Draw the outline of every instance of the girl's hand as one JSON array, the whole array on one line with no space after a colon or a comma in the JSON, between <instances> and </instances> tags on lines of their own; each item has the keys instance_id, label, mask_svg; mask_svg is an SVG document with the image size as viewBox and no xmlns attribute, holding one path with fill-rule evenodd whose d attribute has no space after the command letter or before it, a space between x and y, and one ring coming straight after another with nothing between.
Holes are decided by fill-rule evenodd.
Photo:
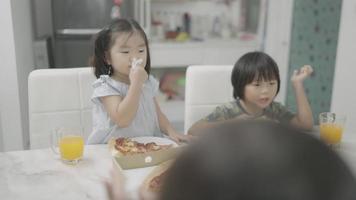
<instances>
[{"instance_id":1,"label":"girl's hand","mask_svg":"<svg viewBox=\"0 0 356 200\"><path fill-rule=\"evenodd\" d=\"M139 60L134 59L132 62L132 68L131 68L129 76L130 82L135 83L139 83L137 84L143 85L146 80L147 80L148 76L147 72L145 70L143 65L142 64L142 60L143 59Z\"/></svg>"},{"instance_id":2,"label":"girl's hand","mask_svg":"<svg viewBox=\"0 0 356 200\"><path fill-rule=\"evenodd\" d=\"M294 83L302 83L306 78L312 74L313 70L313 68L309 65L304 65L304 66L299 69L300 70L295 70L291 78L291 81Z\"/></svg>"},{"instance_id":3,"label":"girl's hand","mask_svg":"<svg viewBox=\"0 0 356 200\"><path fill-rule=\"evenodd\" d=\"M193 138L193 136L189 135L181 134L174 131L173 131L169 133L168 134L169 138L170 138L174 141L178 143L187 142L191 141Z\"/></svg>"}]
</instances>

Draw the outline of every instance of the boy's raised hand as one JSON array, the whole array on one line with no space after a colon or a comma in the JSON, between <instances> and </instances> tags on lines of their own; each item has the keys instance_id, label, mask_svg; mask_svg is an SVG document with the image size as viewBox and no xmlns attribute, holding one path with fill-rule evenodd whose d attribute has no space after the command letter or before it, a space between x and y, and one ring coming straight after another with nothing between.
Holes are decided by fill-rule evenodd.
<instances>
[{"instance_id":1,"label":"boy's raised hand","mask_svg":"<svg viewBox=\"0 0 356 200\"><path fill-rule=\"evenodd\" d=\"M295 83L303 82L306 78L312 74L313 70L313 68L309 65L305 65L299 69L294 71L292 76L291 79L292 82Z\"/></svg>"}]
</instances>

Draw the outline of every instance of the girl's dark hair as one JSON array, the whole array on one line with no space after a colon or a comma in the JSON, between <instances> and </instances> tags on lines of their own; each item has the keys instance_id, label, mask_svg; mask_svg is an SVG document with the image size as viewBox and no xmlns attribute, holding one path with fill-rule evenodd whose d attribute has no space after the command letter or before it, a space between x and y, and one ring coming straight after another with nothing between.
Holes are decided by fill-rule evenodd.
<instances>
[{"instance_id":1,"label":"girl's dark hair","mask_svg":"<svg viewBox=\"0 0 356 200\"><path fill-rule=\"evenodd\" d=\"M160 200L185 200L189 199L200 200L233 200L237 199L246 200L345 200L356 199L356 180L351 170L341 158L335 152L322 142L308 133L304 133L300 130L280 124L268 121L244 121L222 124L211 129L206 129L201 138L188 146L179 156L168 171L163 181Z\"/></svg>"},{"instance_id":2,"label":"girl's dark hair","mask_svg":"<svg viewBox=\"0 0 356 200\"><path fill-rule=\"evenodd\" d=\"M262 52L251 52L245 54L236 62L232 71L231 81L233 88L233 96L236 100L236 98L244 99L245 86L253 81L256 76L258 76L258 81L263 80L269 81L272 80L277 80L278 83L276 95L278 94L280 87L280 79L278 67L275 61L268 55Z\"/></svg>"},{"instance_id":3,"label":"girl's dark hair","mask_svg":"<svg viewBox=\"0 0 356 200\"><path fill-rule=\"evenodd\" d=\"M93 55L90 62L94 69L94 74L98 79L101 75L108 74L109 66L106 61L106 54L110 49L114 43L117 36L121 33L128 33L133 34L134 32L138 32L144 40L145 44L147 48L147 60L146 64L145 69L148 74L150 73L151 64L150 59L150 55L147 36L144 31L141 27L135 20L131 19L124 19L116 19L111 22L106 28L104 28L96 35L95 44Z\"/></svg>"}]
</instances>

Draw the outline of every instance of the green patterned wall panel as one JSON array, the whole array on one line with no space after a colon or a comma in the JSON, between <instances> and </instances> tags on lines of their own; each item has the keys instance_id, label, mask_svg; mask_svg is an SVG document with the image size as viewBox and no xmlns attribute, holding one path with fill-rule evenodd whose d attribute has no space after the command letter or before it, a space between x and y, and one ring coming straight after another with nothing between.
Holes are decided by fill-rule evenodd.
<instances>
[{"instance_id":1,"label":"green patterned wall panel","mask_svg":"<svg viewBox=\"0 0 356 200\"><path fill-rule=\"evenodd\" d=\"M305 64L310 64L314 69L312 77L305 81L305 88L313 111L315 122L317 122L317 117L320 112L329 111L330 109L336 53L337 47L339 24L342 0L295 0L294 3L293 20L291 36L290 59L288 74L289 80L294 70L298 69ZM296 105L294 93L291 85L289 81L286 101L286 105L292 110L296 111Z\"/></svg>"}]
</instances>

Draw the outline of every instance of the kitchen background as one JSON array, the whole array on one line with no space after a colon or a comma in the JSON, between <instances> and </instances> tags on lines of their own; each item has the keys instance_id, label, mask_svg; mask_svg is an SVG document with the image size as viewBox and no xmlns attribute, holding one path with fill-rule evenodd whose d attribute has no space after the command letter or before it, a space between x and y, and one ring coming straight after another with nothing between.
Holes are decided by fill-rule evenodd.
<instances>
[{"instance_id":1,"label":"kitchen background","mask_svg":"<svg viewBox=\"0 0 356 200\"><path fill-rule=\"evenodd\" d=\"M253 48L261 48L267 9L267 0L261 0L177 0L171 1L153 0L125 0L119 6L110 0L98 0L94 1L80 0L75 1L69 0L54 0L50 1L34 0L32 3L34 30L36 42L43 44L42 50L40 44L36 50L37 54L36 61L36 67L80 67L88 65L88 58L91 53L93 36L112 19L118 17L118 10L122 17L135 18L144 27L154 50L158 44L165 45L177 43L194 44L222 45L226 43L234 42L234 45L240 45L241 41L257 41L249 45ZM204 62L192 56L191 60L180 62L171 61L173 56L169 54L167 61L153 59L153 66L175 66ZM230 60L220 59L212 59L211 62L231 64ZM175 46L159 46L160 47L169 49ZM213 56L213 58L219 58L219 56Z\"/></svg>"},{"instance_id":2,"label":"kitchen background","mask_svg":"<svg viewBox=\"0 0 356 200\"><path fill-rule=\"evenodd\" d=\"M356 61L351 52L356 52L355 45L356 28L351 22L356 20L356 3L352 0L329 0L323 1L311 0L200 0L126 0L120 9L122 16L132 16L139 20L149 34L154 72L161 80L163 108L177 127L182 125L183 109L173 110L169 107L182 108L184 96L184 73L187 66L193 64L233 64L240 55L250 50L263 50L275 58L280 67L282 86L278 99L288 105L294 104L291 89L287 90L289 71L305 63L311 63L316 69L314 77L305 84L315 113L331 109L349 114L349 121L356 120L351 111L355 110L356 92L348 82L356 70L353 66ZM85 67L90 54L92 35L117 13L111 11L114 5L111 0L95 0L89 1L75 0L1 0L0 5L0 24L4 30L0 34L0 58L2 62L0 77L0 89L2 96L0 102L0 151L27 148L28 135L27 76L33 69L53 67ZM356 127L349 124L349 129L356 131ZM83 14L86 18L83 23L75 23L81 21ZM94 17L101 12L98 19Z\"/></svg>"},{"instance_id":3,"label":"kitchen background","mask_svg":"<svg viewBox=\"0 0 356 200\"><path fill-rule=\"evenodd\" d=\"M36 43L38 44L35 49L35 67L40 68L53 68L86 67L93 48L93 39L96 33L120 13L121 17L134 18L143 26L149 38L150 43L152 67L152 74L159 79L161 92L158 98L163 111L167 114L173 124L179 131L183 131L185 80L185 71L187 66L195 64L233 64L239 56L246 52L256 50L262 50L267 12L267 0L193 0L178 1L148 0L125 0L119 5L110 0L91 1L83 0L53 0L47 4L46 10L42 1L37 0L33 4ZM44 23L42 19L51 19Z\"/></svg>"}]
</instances>

